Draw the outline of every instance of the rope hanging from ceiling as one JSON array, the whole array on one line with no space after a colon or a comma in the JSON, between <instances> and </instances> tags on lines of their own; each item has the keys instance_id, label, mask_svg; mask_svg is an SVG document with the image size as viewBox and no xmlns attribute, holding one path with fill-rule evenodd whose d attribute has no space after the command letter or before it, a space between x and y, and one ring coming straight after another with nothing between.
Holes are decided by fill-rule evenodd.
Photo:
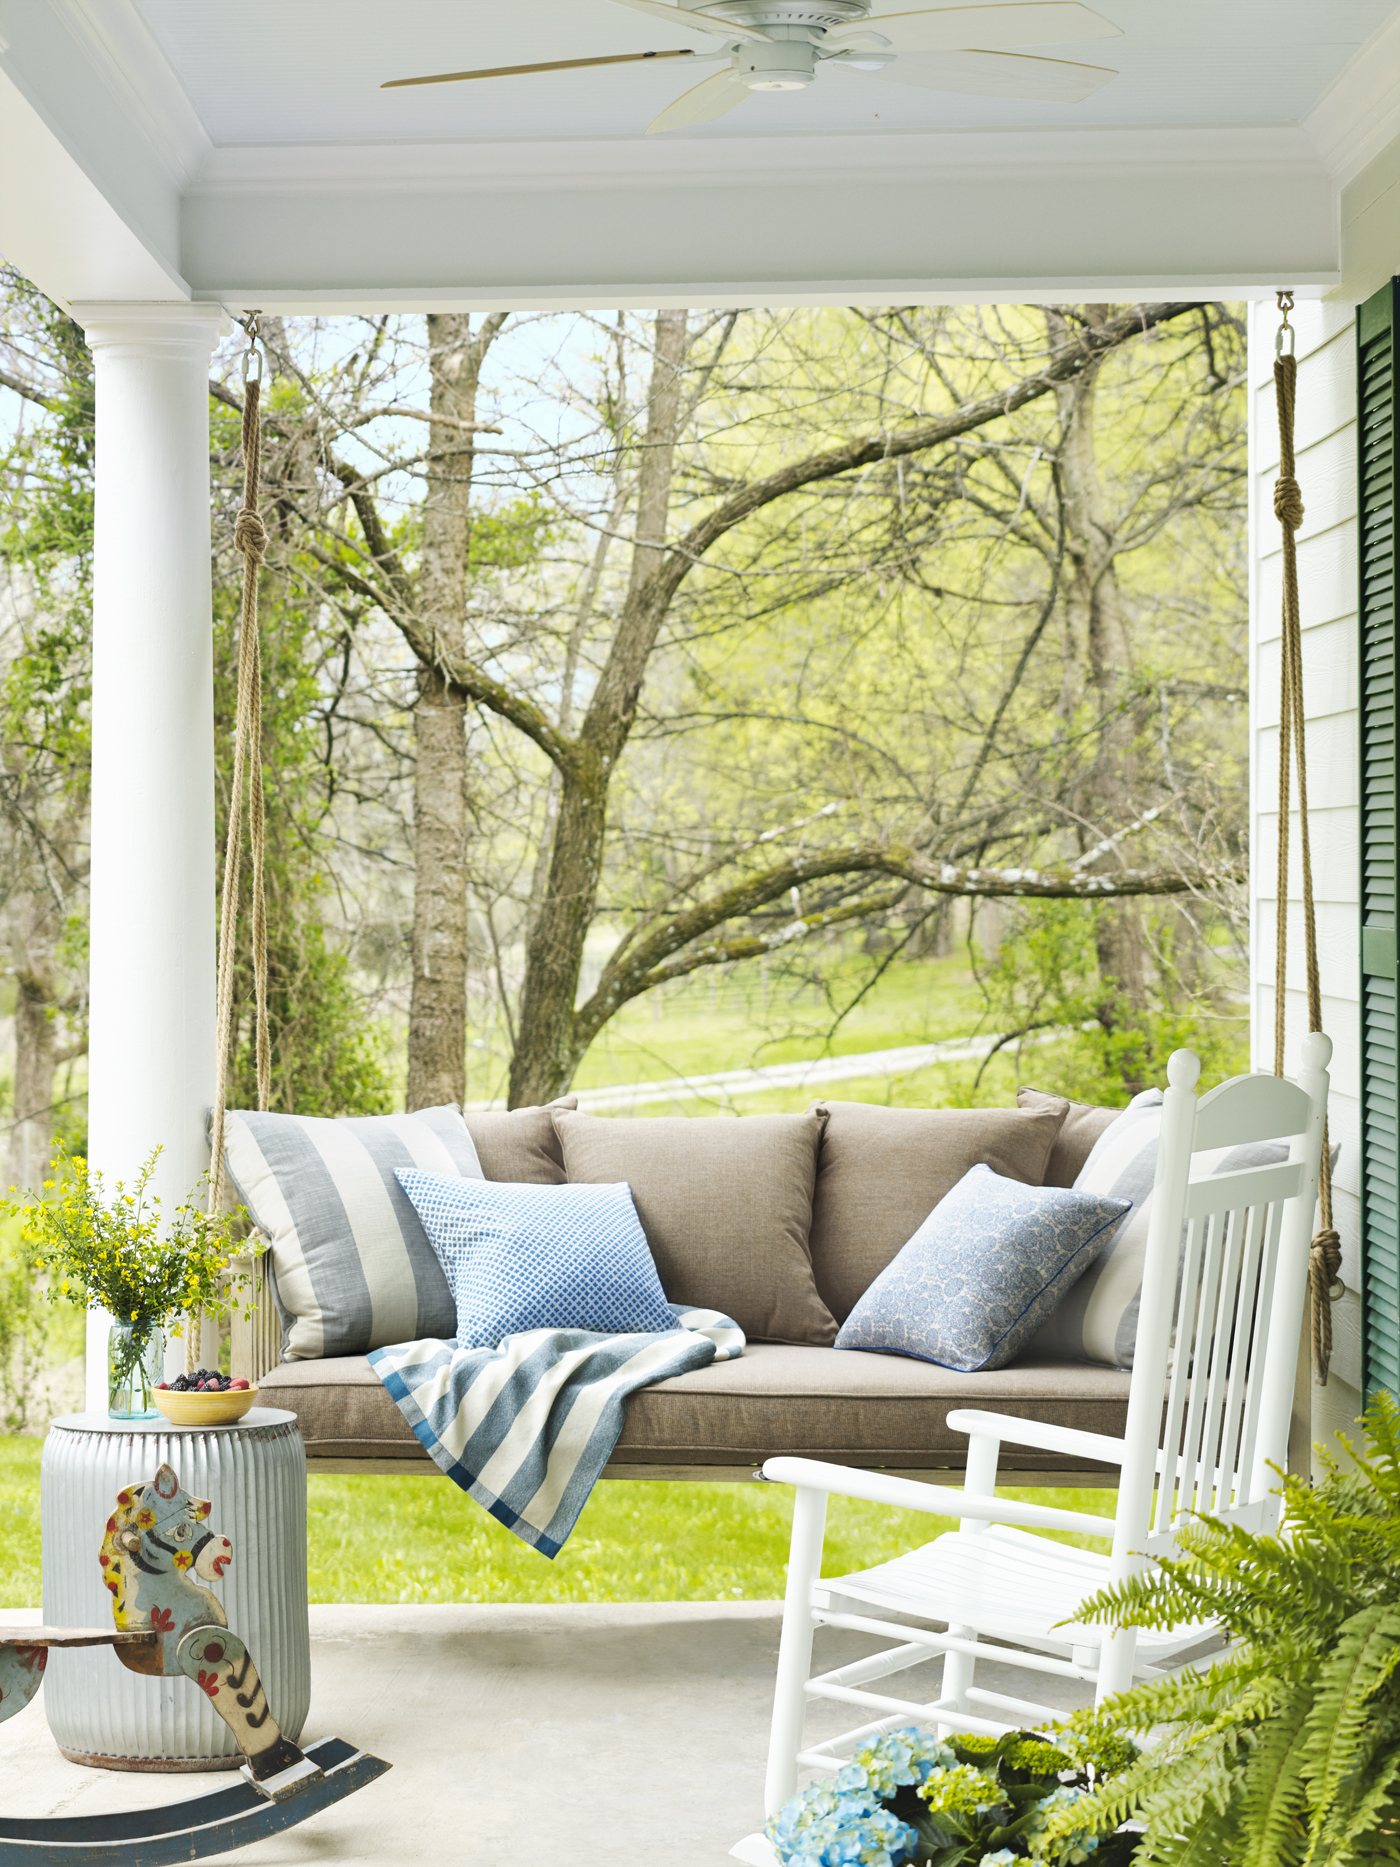
<instances>
[{"instance_id":1,"label":"rope hanging from ceiling","mask_svg":"<svg viewBox=\"0 0 1400 1867\"><path fill-rule=\"evenodd\" d=\"M261 752L261 682L258 610L260 574L268 537L258 510L261 436L260 397L266 355L259 345L257 313L242 320L249 344L243 363L242 455L244 470L243 502L235 520L234 542L244 561L239 623L239 653L233 760L224 863L217 971L216 1080L210 1127L211 1159L208 1208L211 1215L222 1211L225 1197L224 1138L228 1072L233 1039L234 975L239 909L245 783L247 796L255 1002L255 1052L259 1111L267 1111L270 1098L270 1043L267 1019L267 946L264 871L264 804ZM196 1323L193 1317L185 1332L186 1372L193 1372L197 1364Z\"/></svg>"},{"instance_id":2,"label":"rope hanging from ceiling","mask_svg":"<svg viewBox=\"0 0 1400 1867\"><path fill-rule=\"evenodd\" d=\"M1284 1075L1288 922L1288 878L1292 768L1296 758L1308 1021L1308 1031L1321 1031L1321 996L1309 830L1300 608L1295 537L1305 513L1295 470L1296 334L1289 322L1293 293L1280 291L1277 297L1282 320L1276 339L1274 377L1280 446L1280 468L1272 502L1282 530L1283 561L1275 989L1274 1074ZM1312 1363L1317 1384L1326 1386L1332 1350L1331 1305L1342 1295L1340 1238L1333 1224L1330 1144L1325 1130L1319 1178L1320 1226L1312 1241L1309 1269Z\"/></svg>"}]
</instances>

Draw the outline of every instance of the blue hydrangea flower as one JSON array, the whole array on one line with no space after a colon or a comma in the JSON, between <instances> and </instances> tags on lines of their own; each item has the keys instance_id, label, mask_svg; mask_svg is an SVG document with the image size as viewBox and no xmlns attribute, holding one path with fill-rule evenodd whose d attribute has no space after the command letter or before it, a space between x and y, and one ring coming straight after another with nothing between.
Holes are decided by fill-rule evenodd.
<instances>
[{"instance_id":1,"label":"blue hydrangea flower","mask_svg":"<svg viewBox=\"0 0 1400 1867\"><path fill-rule=\"evenodd\" d=\"M1019 1867L1024 1857L1018 1857L1009 1848L1003 1848L991 1853L984 1853L979 1862L977 1867Z\"/></svg>"},{"instance_id":2,"label":"blue hydrangea flower","mask_svg":"<svg viewBox=\"0 0 1400 1867\"><path fill-rule=\"evenodd\" d=\"M878 1795L867 1789L838 1790L821 1782L798 1792L768 1823L764 1832L787 1867L900 1867L909 1857L917 1840L913 1830L883 1807Z\"/></svg>"},{"instance_id":3,"label":"blue hydrangea flower","mask_svg":"<svg viewBox=\"0 0 1400 1867\"><path fill-rule=\"evenodd\" d=\"M892 1798L900 1786L921 1785L935 1768L942 1769L955 1766L955 1754L933 1734L912 1725L884 1734L872 1745L859 1752L834 1778L838 1791L867 1789L882 1798Z\"/></svg>"}]
</instances>

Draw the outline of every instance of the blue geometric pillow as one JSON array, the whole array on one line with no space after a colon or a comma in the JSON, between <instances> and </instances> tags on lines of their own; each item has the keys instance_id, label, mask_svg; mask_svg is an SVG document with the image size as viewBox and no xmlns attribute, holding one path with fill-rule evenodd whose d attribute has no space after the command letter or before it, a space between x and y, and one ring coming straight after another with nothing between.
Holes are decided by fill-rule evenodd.
<instances>
[{"instance_id":1,"label":"blue geometric pillow","mask_svg":"<svg viewBox=\"0 0 1400 1867\"><path fill-rule=\"evenodd\" d=\"M668 1305L627 1184L535 1185L450 1178L402 1169L396 1175L419 1216L443 1268L456 1305L456 1340L462 1348L496 1347L509 1334L536 1329L575 1329L606 1333L669 1332L679 1327Z\"/></svg>"},{"instance_id":2,"label":"blue geometric pillow","mask_svg":"<svg viewBox=\"0 0 1400 1867\"><path fill-rule=\"evenodd\" d=\"M992 1371L1011 1361L1108 1242L1131 1200L1013 1182L979 1163L954 1186L857 1303L836 1338L836 1349L863 1349L911 1356L960 1372Z\"/></svg>"}]
</instances>

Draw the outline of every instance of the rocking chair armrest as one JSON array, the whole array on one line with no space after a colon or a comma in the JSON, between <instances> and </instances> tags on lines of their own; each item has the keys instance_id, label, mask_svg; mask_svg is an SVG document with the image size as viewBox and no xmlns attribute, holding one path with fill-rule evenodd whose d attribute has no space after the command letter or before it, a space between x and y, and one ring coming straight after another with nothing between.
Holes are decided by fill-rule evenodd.
<instances>
[{"instance_id":1,"label":"rocking chair armrest","mask_svg":"<svg viewBox=\"0 0 1400 1867\"><path fill-rule=\"evenodd\" d=\"M1080 1458L1121 1465L1125 1455L1125 1441L1108 1436L979 1410L959 1409L947 1414L947 1424L951 1429L973 1436L983 1436Z\"/></svg>"},{"instance_id":2,"label":"rocking chair armrest","mask_svg":"<svg viewBox=\"0 0 1400 1867\"><path fill-rule=\"evenodd\" d=\"M761 1471L765 1480L857 1498L887 1506L915 1510L938 1516L968 1517L983 1523L994 1521L1029 1528L1058 1529L1108 1539L1113 1535L1113 1519L1059 1508L968 1493L965 1489L795 1457L781 1457L765 1461Z\"/></svg>"}]
</instances>

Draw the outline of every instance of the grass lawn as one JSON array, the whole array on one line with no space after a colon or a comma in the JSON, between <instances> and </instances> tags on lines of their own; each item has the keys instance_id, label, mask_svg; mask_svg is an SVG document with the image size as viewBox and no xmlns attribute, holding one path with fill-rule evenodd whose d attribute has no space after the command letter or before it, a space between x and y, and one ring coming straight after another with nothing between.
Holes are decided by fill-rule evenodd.
<instances>
[{"instance_id":1,"label":"grass lawn","mask_svg":"<svg viewBox=\"0 0 1400 1867\"><path fill-rule=\"evenodd\" d=\"M751 1485L678 1485L638 1480L599 1483L568 1546L553 1563L530 1550L442 1478L311 1478L309 1486L310 1599L315 1602L581 1602L781 1598L784 1587L792 1494L783 1488ZM38 1439L0 1436L0 1607L37 1607L41 1599ZM893 1555L954 1526L947 1520L834 1498L827 1541L827 1573L841 1573ZM1095 1513L1112 1511L1110 1491L1056 1492L1034 1490L1003 1493Z\"/></svg>"},{"instance_id":2,"label":"grass lawn","mask_svg":"<svg viewBox=\"0 0 1400 1867\"><path fill-rule=\"evenodd\" d=\"M870 979L874 962L854 950L845 956L824 955L822 985L777 974L766 980L756 964L666 986L621 1009L604 1028L579 1067L573 1086L590 1088L862 1052L964 1037L977 1025L981 1006L964 950L944 959L905 960L889 968L833 1031L838 1013ZM468 1056L468 1099L475 1102L503 1093L509 1050L507 1034L497 1027L475 1030ZM737 1110L805 1109L813 1092L796 1090L724 1101L720 1106ZM886 1099L886 1079L875 1079L875 1093L866 1097L867 1084L833 1085L832 1092L848 1099ZM678 1106L650 1105L637 1113L709 1113L713 1105L690 1099Z\"/></svg>"}]
</instances>

